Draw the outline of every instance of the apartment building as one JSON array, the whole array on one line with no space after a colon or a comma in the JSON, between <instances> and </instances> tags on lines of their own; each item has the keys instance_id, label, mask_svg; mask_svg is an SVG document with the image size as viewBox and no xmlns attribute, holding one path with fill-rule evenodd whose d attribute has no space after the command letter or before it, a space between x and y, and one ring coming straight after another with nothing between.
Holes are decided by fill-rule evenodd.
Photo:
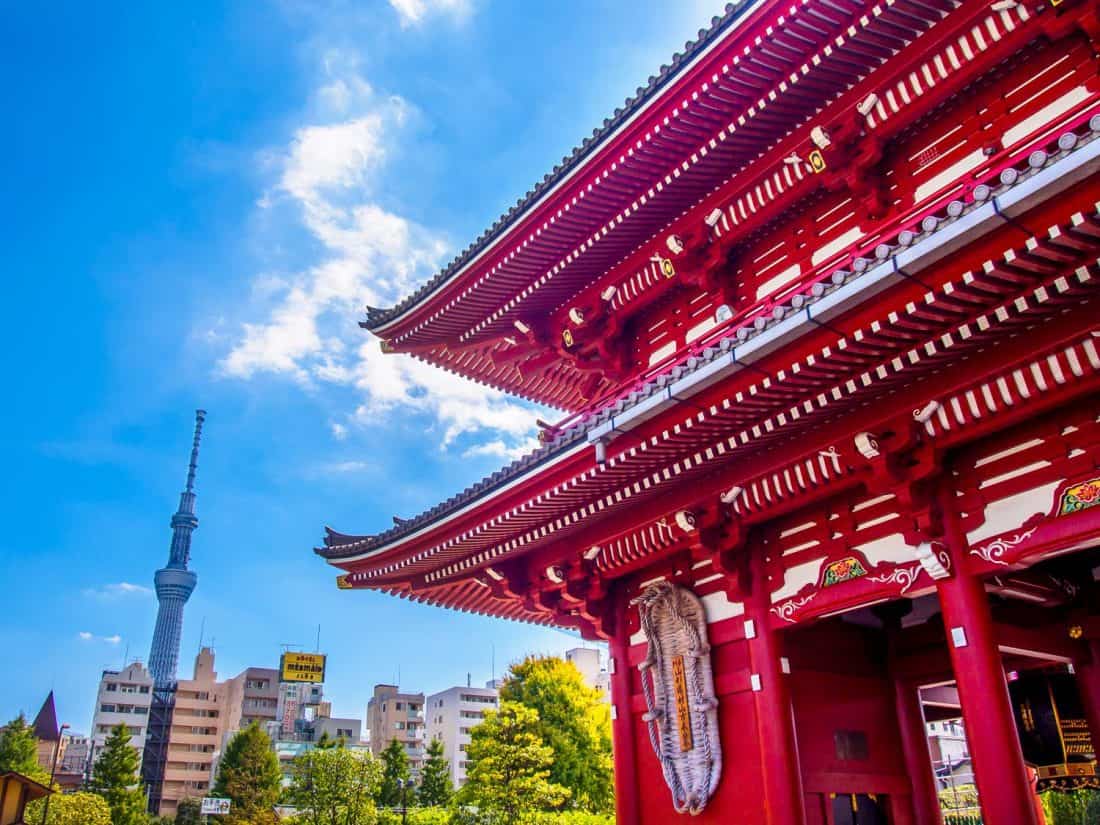
<instances>
[{"instance_id":1,"label":"apartment building","mask_svg":"<svg viewBox=\"0 0 1100 825\"><path fill-rule=\"evenodd\" d=\"M424 756L424 706L425 698L423 693L400 693L398 686L379 684L374 687L373 695L368 704L367 717L371 749L375 756L379 756L392 740L396 739L402 743L408 756L411 770L415 773L422 767Z\"/></svg>"},{"instance_id":2,"label":"apartment building","mask_svg":"<svg viewBox=\"0 0 1100 825\"><path fill-rule=\"evenodd\" d=\"M263 728L276 720L279 701L279 673L277 669L250 667L227 682L227 713L225 729L227 736L256 722Z\"/></svg>"},{"instance_id":3,"label":"apartment building","mask_svg":"<svg viewBox=\"0 0 1100 825\"><path fill-rule=\"evenodd\" d=\"M148 730L149 710L152 703L153 679L149 672L140 661L135 661L121 670L104 670L98 687L90 737L90 759L92 763L97 759L111 730L119 724L126 725L131 737L131 745L142 755Z\"/></svg>"},{"instance_id":4,"label":"apartment building","mask_svg":"<svg viewBox=\"0 0 1100 825\"><path fill-rule=\"evenodd\" d=\"M444 755L448 761L453 785L458 789L466 780L468 764L466 753L471 740L471 732L484 718L485 710L498 707L498 691L489 684L484 688L458 686L433 694L427 700L427 739L438 739L443 743Z\"/></svg>"},{"instance_id":5,"label":"apartment building","mask_svg":"<svg viewBox=\"0 0 1100 825\"><path fill-rule=\"evenodd\" d=\"M229 715L229 684L217 680L214 650L204 646L196 656L192 678L178 681L172 709L167 749L167 757L157 813L162 816L174 816L180 799L201 796L207 795L212 779L212 768L216 753L221 746Z\"/></svg>"}]
</instances>

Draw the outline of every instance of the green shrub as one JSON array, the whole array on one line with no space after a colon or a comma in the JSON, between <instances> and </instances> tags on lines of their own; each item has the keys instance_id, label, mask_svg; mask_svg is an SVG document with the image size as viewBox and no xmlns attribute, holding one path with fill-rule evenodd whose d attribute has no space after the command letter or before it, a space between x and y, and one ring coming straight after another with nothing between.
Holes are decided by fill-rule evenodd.
<instances>
[{"instance_id":1,"label":"green shrub","mask_svg":"<svg viewBox=\"0 0 1100 825\"><path fill-rule=\"evenodd\" d=\"M978 794L975 784L959 784L951 788L942 789L939 793L940 806L944 812L959 811L970 813L967 809L978 807Z\"/></svg>"},{"instance_id":2,"label":"green shrub","mask_svg":"<svg viewBox=\"0 0 1100 825\"><path fill-rule=\"evenodd\" d=\"M571 810L556 812L541 812L528 815L521 820L522 825L614 825L615 821L614 815Z\"/></svg>"},{"instance_id":3,"label":"green shrub","mask_svg":"<svg viewBox=\"0 0 1100 825\"><path fill-rule=\"evenodd\" d=\"M407 814L407 825L451 825L452 819L452 813L449 809L438 807L409 807ZM378 810L378 825L401 825L402 817L400 811L384 810Z\"/></svg>"},{"instance_id":4,"label":"green shrub","mask_svg":"<svg viewBox=\"0 0 1100 825\"><path fill-rule=\"evenodd\" d=\"M472 809L459 806L449 812L449 819L438 820L438 825L615 825L615 817L610 814L602 814L573 810L550 812L532 812L521 815L515 822L509 822L502 815L489 812L477 812ZM437 820L430 820L423 823L415 822L410 816L409 825L437 825ZM400 823L399 816L395 823Z\"/></svg>"},{"instance_id":5,"label":"green shrub","mask_svg":"<svg viewBox=\"0 0 1100 825\"><path fill-rule=\"evenodd\" d=\"M1086 789L1068 792L1050 791L1040 795L1048 825L1091 825L1100 821L1100 792Z\"/></svg>"}]
</instances>

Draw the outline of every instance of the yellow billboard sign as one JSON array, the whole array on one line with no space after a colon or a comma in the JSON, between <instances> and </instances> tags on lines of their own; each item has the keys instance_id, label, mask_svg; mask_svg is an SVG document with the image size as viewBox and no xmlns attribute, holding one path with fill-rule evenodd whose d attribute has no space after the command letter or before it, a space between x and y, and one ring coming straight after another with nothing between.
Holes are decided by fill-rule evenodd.
<instances>
[{"instance_id":1,"label":"yellow billboard sign","mask_svg":"<svg viewBox=\"0 0 1100 825\"><path fill-rule=\"evenodd\" d=\"M280 662L280 678L282 682L324 683L326 655L317 653L307 653L287 652L282 655Z\"/></svg>"}]
</instances>

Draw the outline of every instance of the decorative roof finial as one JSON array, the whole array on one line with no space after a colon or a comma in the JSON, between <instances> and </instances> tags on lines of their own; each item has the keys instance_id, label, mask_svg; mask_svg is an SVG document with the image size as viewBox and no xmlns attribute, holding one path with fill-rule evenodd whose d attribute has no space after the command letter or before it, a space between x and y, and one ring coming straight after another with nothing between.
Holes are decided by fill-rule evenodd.
<instances>
[{"instance_id":1,"label":"decorative roof finial","mask_svg":"<svg viewBox=\"0 0 1100 825\"><path fill-rule=\"evenodd\" d=\"M200 409L196 411L196 422L186 486L186 492L192 492L196 473L198 456L203 423L206 415L206 411Z\"/></svg>"}]
</instances>

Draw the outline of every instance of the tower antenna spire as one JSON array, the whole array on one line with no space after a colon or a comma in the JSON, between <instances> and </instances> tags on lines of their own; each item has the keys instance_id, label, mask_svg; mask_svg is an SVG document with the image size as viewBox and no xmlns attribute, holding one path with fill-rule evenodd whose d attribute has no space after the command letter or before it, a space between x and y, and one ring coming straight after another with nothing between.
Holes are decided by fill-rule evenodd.
<instances>
[{"instance_id":1,"label":"tower antenna spire","mask_svg":"<svg viewBox=\"0 0 1100 825\"><path fill-rule=\"evenodd\" d=\"M200 409L196 411L196 421L185 491L191 493L193 489L197 466L202 429L206 414L205 410Z\"/></svg>"}]
</instances>

